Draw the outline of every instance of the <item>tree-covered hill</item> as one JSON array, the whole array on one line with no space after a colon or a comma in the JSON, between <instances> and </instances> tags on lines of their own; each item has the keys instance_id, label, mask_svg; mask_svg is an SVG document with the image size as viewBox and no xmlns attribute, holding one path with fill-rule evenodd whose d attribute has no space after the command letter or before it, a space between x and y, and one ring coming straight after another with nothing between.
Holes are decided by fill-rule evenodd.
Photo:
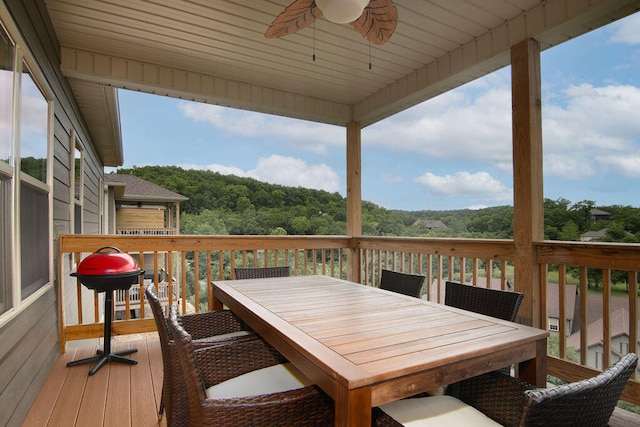
<instances>
[{"instance_id":1,"label":"tree-covered hill","mask_svg":"<svg viewBox=\"0 0 640 427\"><path fill-rule=\"evenodd\" d=\"M340 194L299 187L290 187L266 183L253 179L199 170L187 170L173 166L146 166L117 170L122 174L131 174L190 198L181 204L181 233L186 234L223 234L240 235L259 234L320 235L346 234L346 200ZM513 238L513 208L509 206L492 207L478 210L418 211L389 210L367 201L362 201L363 233L369 235L487 238ZM555 240L579 240L579 236L586 231L608 229L607 241L640 242L640 209L628 206L597 206L612 214L611 220L594 223L589 215L595 203L587 200L574 203L564 199L553 200L545 199L545 238ZM431 228L420 220L441 220L447 227Z\"/></svg>"}]
</instances>

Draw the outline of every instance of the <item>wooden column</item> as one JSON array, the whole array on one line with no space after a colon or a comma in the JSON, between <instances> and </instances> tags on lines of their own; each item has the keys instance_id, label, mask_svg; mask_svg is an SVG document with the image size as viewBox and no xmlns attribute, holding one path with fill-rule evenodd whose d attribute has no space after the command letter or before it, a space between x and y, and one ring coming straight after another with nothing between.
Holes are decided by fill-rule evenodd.
<instances>
[{"instance_id":1,"label":"wooden column","mask_svg":"<svg viewBox=\"0 0 640 427\"><path fill-rule=\"evenodd\" d=\"M346 157L347 203L346 221L347 223L347 236L356 237L362 235L362 216L361 149L361 126L359 122L352 121L347 124L346 131L347 142ZM360 282L360 251L353 243L348 255L347 270L347 279L356 282Z\"/></svg>"},{"instance_id":2,"label":"wooden column","mask_svg":"<svg viewBox=\"0 0 640 427\"><path fill-rule=\"evenodd\" d=\"M544 239L542 145L541 100L540 53L539 43L531 38L514 45L511 49L512 87L512 113L514 188L514 226L515 260L514 284L516 290L524 293L524 299L518 316L521 323L537 327L544 327L540 310L542 298L541 291L541 274L535 259L536 254L533 243Z\"/></svg>"},{"instance_id":3,"label":"wooden column","mask_svg":"<svg viewBox=\"0 0 640 427\"><path fill-rule=\"evenodd\" d=\"M179 235L180 233L180 202L176 202L175 207L175 222L176 234Z\"/></svg>"}]
</instances>

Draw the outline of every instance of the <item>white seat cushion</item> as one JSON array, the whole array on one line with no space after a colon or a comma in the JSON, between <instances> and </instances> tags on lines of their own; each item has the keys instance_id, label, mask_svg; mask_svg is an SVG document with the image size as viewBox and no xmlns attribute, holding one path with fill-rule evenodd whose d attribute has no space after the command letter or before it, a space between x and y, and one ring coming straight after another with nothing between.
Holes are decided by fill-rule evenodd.
<instances>
[{"instance_id":1,"label":"white seat cushion","mask_svg":"<svg viewBox=\"0 0 640 427\"><path fill-rule=\"evenodd\" d=\"M208 388L205 393L209 399L222 398L245 397L286 391L298 389L313 384L312 382L290 363L284 363L253 371L228 380Z\"/></svg>"},{"instance_id":2,"label":"white seat cushion","mask_svg":"<svg viewBox=\"0 0 640 427\"><path fill-rule=\"evenodd\" d=\"M454 427L469 426L473 427L496 426L500 425L476 409L451 396L434 396L422 398L410 398L397 401L379 406L384 412L406 427L445 427L450 426Z\"/></svg>"},{"instance_id":3,"label":"white seat cushion","mask_svg":"<svg viewBox=\"0 0 640 427\"><path fill-rule=\"evenodd\" d=\"M198 343L215 342L222 341L226 340L230 338L233 338L250 335L252 333L248 331L237 331L235 332L227 333L204 338L197 340Z\"/></svg>"}]
</instances>

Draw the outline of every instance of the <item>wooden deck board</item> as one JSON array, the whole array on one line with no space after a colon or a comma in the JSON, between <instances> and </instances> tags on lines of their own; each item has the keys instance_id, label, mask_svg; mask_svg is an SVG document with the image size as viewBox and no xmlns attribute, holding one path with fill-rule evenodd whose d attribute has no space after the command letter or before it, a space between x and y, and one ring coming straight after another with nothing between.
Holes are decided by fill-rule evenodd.
<instances>
[{"instance_id":1,"label":"wooden deck board","mask_svg":"<svg viewBox=\"0 0 640 427\"><path fill-rule=\"evenodd\" d=\"M150 334L146 338L128 342L114 342L112 349L119 350L136 347L139 351L128 356L138 361L138 365L127 365L116 363L108 363L90 377L88 372L92 365L66 366L68 361L89 357L96 353L96 346L72 348L59 357L24 422L23 427L38 426L42 427L67 426L72 427L151 426L166 427L165 417L158 423L157 414L160 403L162 383L162 356L157 334Z\"/></svg>"},{"instance_id":2,"label":"wooden deck board","mask_svg":"<svg viewBox=\"0 0 640 427\"><path fill-rule=\"evenodd\" d=\"M158 423L157 414L160 403L162 383L162 359L160 345L156 334L151 337L131 342L130 346L139 349L131 357L138 361L137 365L132 366L113 363L108 364L91 377L87 374L91 365L83 365L69 368L65 367L68 361L91 356L96 350L95 346L71 349L60 356L23 424L23 427L56 427L62 425L72 427L110 427L115 425L122 426L153 426L166 427L165 417ZM640 427L640 416L617 408L610 421L610 427ZM126 420L112 418L115 414L106 415L106 411L117 410L126 407ZM114 381L123 382L122 387L108 387ZM122 349L122 344L118 343L114 348ZM124 395L121 390L124 388L128 390Z\"/></svg>"}]
</instances>

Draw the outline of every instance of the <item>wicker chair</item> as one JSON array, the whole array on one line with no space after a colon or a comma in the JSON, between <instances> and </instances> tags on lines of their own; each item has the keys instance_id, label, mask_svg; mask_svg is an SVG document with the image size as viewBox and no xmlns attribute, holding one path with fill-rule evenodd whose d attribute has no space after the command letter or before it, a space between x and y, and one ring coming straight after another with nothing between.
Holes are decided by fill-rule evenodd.
<instances>
[{"instance_id":1,"label":"wicker chair","mask_svg":"<svg viewBox=\"0 0 640 427\"><path fill-rule=\"evenodd\" d=\"M263 278L282 277L286 277L290 276L290 266L274 266L272 267L257 267L253 268L249 267L236 267L234 270L236 279L248 279Z\"/></svg>"},{"instance_id":2,"label":"wicker chair","mask_svg":"<svg viewBox=\"0 0 640 427\"><path fill-rule=\"evenodd\" d=\"M445 291L445 305L455 307L504 320L515 321L517 313L521 304L523 297L522 293L510 291L478 287L466 284L451 281L447 281Z\"/></svg>"},{"instance_id":3,"label":"wicker chair","mask_svg":"<svg viewBox=\"0 0 640 427\"><path fill-rule=\"evenodd\" d=\"M186 384L191 426L215 425L220 427L255 426L334 426L333 401L322 392L299 372L293 374L288 370L296 371L293 365L287 363L283 356L261 339L238 342L198 349L194 349L190 335L177 323L176 310L172 307L169 318L169 327L175 339L176 348L182 366L183 380ZM276 377L270 376L271 380L264 378L265 372L270 371L273 375L274 369ZM275 383L289 383L275 387Z\"/></svg>"},{"instance_id":4,"label":"wicker chair","mask_svg":"<svg viewBox=\"0 0 640 427\"><path fill-rule=\"evenodd\" d=\"M502 320L515 321L520 306L523 298L523 294L519 292L479 287L452 281L447 281L445 285L445 305L454 307L497 318ZM511 367L506 367L499 370L505 374L509 374Z\"/></svg>"},{"instance_id":5,"label":"wicker chair","mask_svg":"<svg viewBox=\"0 0 640 427\"><path fill-rule=\"evenodd\" d=\"M381 272L380 288L402 294L419 298L421 297L421 290L426 276L398 272L390 270L382 269Z\"/></svg>"},{"instance_id":6,"label":"wicker chair","mask_svg":"<svg viewBox=\"0 0 640 427\"><path fill-rule=\"evenodd\" d=\"M161 419L166 409L168 426L184 426L188 421L188 408L184 383L181 377L181 367L177 358L175 347L160 301L156 293L155 285L150 283L144 291L153 313L159 336L163 358L163 382L161 402L157 419ZM231 311L225 310L183 315L177 319L192 336L196 347L208 346L223 342L257 339L256 335L248 332L241 322Z\"/></svg>"},{"instance_id":7,"label":"wicker chair","mask_svg":"<svg viewBox=\"0 0 640 427\"><path fill-rule=\"evenodd\" d=\"M543 389L535 387L498 372L492 372L463 381L458 393L455 397L465 409L471 406L499 424L505 426L606 426L631 375L637 367L638 359L634 353L629 353L613 366L604 372L593 378L556 387ZM401 404L419 407L431 399L428 406L435 408L431 413L424 413L424 425L428 425L426 420L434 415L441 406L439 401L449 396L403 399ZM397 427L403 425L384 412L385 409L392 412L393 403L374 409L374 425L378 427ZM459 425L448 423L444 416L437 420L437 426ZM468 425L480 425L475 422L467 420ZM412 410L406 406L405 410Z\"/></svg>"}]
</instances>

